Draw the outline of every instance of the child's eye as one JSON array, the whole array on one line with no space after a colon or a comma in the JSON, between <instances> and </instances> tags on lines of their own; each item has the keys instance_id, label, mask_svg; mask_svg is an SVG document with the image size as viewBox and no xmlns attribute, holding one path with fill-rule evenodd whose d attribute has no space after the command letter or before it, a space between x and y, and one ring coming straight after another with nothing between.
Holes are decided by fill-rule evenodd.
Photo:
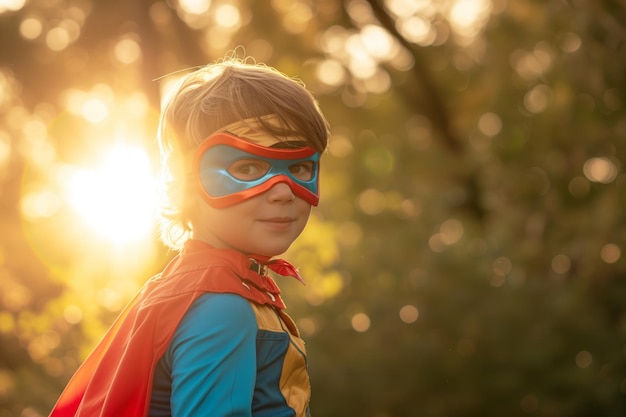
<instances>
[{"instance_id":1,"label":"child's eye","mask_svg":"<svg viewBox=\"0 0 626 417\"><path fill-rule=\"evenodd\" d=\"M265 161L254 159L242 159L233 163L228 167L227 172L236 179L244 181L254 181L264 176L270 170L270 164Z\"/></svg>"},{"instance_id":2,"label":"child's eye","mask_svg":"<svg viewBox=\"0 0 626 417\"><path fill-rule=\"evenodd\" d=\"M306 161L298 163L289 166L289 170L292 175L298 179L302 181L309 181L313 178L314 172L314 165L313 161Z\"/></svg>"}]
</instances>

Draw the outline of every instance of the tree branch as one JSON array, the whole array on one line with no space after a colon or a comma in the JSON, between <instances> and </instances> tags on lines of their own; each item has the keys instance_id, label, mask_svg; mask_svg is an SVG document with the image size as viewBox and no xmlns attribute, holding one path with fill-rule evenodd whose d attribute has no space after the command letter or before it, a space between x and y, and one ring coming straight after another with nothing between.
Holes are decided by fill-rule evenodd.
<instances>
[{"instance_id":1,"label":"tree branch","mask_svg":"<svg viewBox=\"0 0 626 417\"><path fill-rule=\"evenodd\" d=\"M441 98L441 94L436 90L433 82L424 64L416 47L405 39L399 32L396 27L395 22L384 9L379 0L367 0L380 23L390 34L396 38L399 43L413 55L415 63L412 69L411 73L427 105L421 110L431 121L434 127L440 135L447 148L456 154L461 152L461 143L459 139L452 130L449 120L448 112ZM409 105L415 106L416 102L414 94L411 90L403 89L398 89L400 94Z\"/></svg>"}]
</instances>

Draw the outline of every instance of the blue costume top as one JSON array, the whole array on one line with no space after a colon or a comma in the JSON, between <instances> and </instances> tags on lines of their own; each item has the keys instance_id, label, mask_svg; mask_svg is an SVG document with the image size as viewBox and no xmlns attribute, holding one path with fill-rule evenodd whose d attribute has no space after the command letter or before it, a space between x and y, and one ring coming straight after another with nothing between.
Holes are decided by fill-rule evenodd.
<instances>
[{"instance_id":1,"label":"blue costume top","mask_svg":"<svg viewBox=\"0 0 626 417\"><path fill-rule=\"evenodd\" d=\"M284 371L291 372L290 361L285 361L293 338L280 322L272 307L252 306L249 301L237 295L208 293L199 297L187 312L179 325L165 354L158 363L155 371L149 417L162 417L174 415L178 417L219 416L293 416L297 415L281 390L281 377ZM300 355L301 365L305 360L304 352L297 349L289 356ZM263 316L258 324L255 309ZM268 320L275 326L266 325Z\"/></svg>"}]
</instances>

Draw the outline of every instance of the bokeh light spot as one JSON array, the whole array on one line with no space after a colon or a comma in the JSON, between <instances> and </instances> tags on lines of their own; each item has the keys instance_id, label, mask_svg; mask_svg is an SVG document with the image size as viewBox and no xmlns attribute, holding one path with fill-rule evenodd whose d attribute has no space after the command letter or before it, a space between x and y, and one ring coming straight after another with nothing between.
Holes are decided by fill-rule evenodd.
<instances>
[{"instance_id":1,"label":"bokeh light spot","mask_svg":"<svg viewBox=\"0 0 626 417\"><path fill-rule=\"evenodd\" d=\"M441 239L446 245L450 245L455 243L459 241L462 237L464 233L464 229L463 225L459 220L455 219L449 219L444 221L440 227L440 231Z\"/></svg>"},{"instance_id":2,"label":"bokeh light spot","mask_svg":"<svg viewBox=\"0 0 626 417\"><path fill-rule=\"evenodd\" d=\"M524 105L527 110L532 113L537 114L545 111L549 104L551 96L551 89L545 85L541 84L536 86L526 93L524 97Z\"/></svg>"},{"instance_id":3,"label":"bokeh light spot","mask_svg":"<svg viewBox=\"0 0 626 417\"><path fill-rule=\"evenodd\" d=\"M41 342L43 346L44 346L48 349L53 349L60 345L61 340L60 336L58 332L52 330L48 330L41 335Z\"/></svg>"},{"instance_id":4,"label":"bokeh light spot","mask_svg":"<svg viewBox=\"0 0 626 417\"><path fill-rule=\"evenodd\" d=\"M323 294L325 298L331 298L337 295L343 287L343 281L341 276L338 272L334 271L325 275L318 283L318 288Z\"/></svg>"},{"instance_id":5,"label":"bokeh light spot","mask_svg":"<svg viewBox=\"0 0 626 417\"><path fill-rule=\"evenodd\" d=\"M165 2L154 2L150 7L149 11L149 15L151 20L156 26L161 27L165 27L171 22L172 16L172 12Z\"/></svg>"},{"instance_id":6,"label":"bokeh light spot","mask_svg":"<svg viewBox=\"0 0 626 417\"><path fill-rule=\"evenodd\" d=\"M494 113L488 112L481 116L478 122L478 127L481 132L485 135L491 137L495 136L501 132L502 126L502 122L499 116Z\"/></svg>"},{"instance_id":7,"label":"bokeh light spot","mask_svg":"<svg viewBox=\"0 0 626 417\"><path fill-rule=\"evenodd\" d=\"M354 147L351 142L348 138L340 134L334 134L332 140L329 144L329 153L335 157L340 158L346 157L354 151Z\"/></svg>"},{"instance_id":8,"label":"bokeh light spot","mask_svg":"<svg viewBox=\"0 0 626 417\"><path fill-rule=\"evenodd\" d=\"M179 0L179 6L186 12L192 14L198 15L206 13L208 11L211 4L211 0Z\"/></svg>"},{"instance_id":9,"label":"bokeh light spot","mask_svg":"<svg viewBox=\"0 0 626 417\"><path fill-rule=\"evenodd\" d=\"M549 70L551 69L553 60L553 52L551 47L544 42L539 42L532 51L516 50L511 56L512 65L519 76L527 80L533 80L539 78Z\"/></svg>"},{"instance_id":10,"label":"bokeh light spot","mask_svg":"<svg viewBox=\"0 0 626 417\"><path fill-rule=\"evenodd\" d=\"M553 271L558 274L563 274L567 273L570 269L571 265L571 261L568 255L560 254L553 257L551 264Z\"/></svg>"},{"instance_id":11,"label":"bokeh light spot","mask_svg":"<svg viewBox=\"0 0 626 417\"><path fill-rule=\"evenodd\" d=\"M59 27L66 31L69 39L69 43L76 41L80 34L81 30L81 26L76 20L67 18L63 20L59 23ZM74 11L77 8L73 8Z\"/></svg>"},{"instance_id":12,"label":"bokeh light spot","mask_svg":"<svg viewBox=\"0 0 626 417\"><path fill-rule=\"evenodd\" d=\"M504 257L499 257L494 261L492 265L492 269L493 273L499 276L504 276L508 274L512 271L512 262L508 258Z\"/></svg>"},{"instance_id":13,"label":"bokeh light spot","mask_svg":"<svg viewBox=\"0 0 626 417\"><path fill-rule=\"evenodd\" d=\"M449 21L457 33L465 37L472 38L477 34L484 25L490 14L491 10L491 1L485 0L456 0L449 12Z\"/></svg>"},{"instance_id":14,"label":"bokeh light spot","mask_svg":"<svg viewBox=\"0 0 626 417\"><path fill-rule=\"evenodd\" d=\"M432 235L431 235L428 242L430 249L434 252L439 253L444 252L447 248L448 247L443 240L441 233L436 233Z\"/></svg>"},{"instance_id":15,"label":"bokeh light spot","mask_svg":"<svg viewBox=\"0 0 626 417\"><path fill-rule=\"evenodd\" d=\"M371 215L375 215L381 213L385 208L385 197L383 193L378 190L374 189L367 189L359 195L358 199L358 203L361 210L366 214Z\"/></svg>"},{"instance_id":16,"label":"bokeh light spot","mask_svg":"<svg viewBox=\"0 0 626 417\"><path fill-rule=\"evenodd\" d=\"M337 61L333 59L327 59L319 63L316 68L316 75L319 80L323 83L330 86L337 87L343 84L346 77L346 72L344 67Z\"/></svg>"},{"instance_id":17,"label":"bokeh light spot","mask_svg":"<svg viewBox=\"0 0 626 417\"><path fill-rule=\"evenodd\" d=\"M405 305L400 309L399 314L401 321L402 321L409 324L414 322L418 319L419 315L419 312L416 306L412 305Z\"/></svg>"},{"instance_id":18,"label":"bokeh light spot","mask_svg":"<svg viewBox=\"0 0 626 417\"><path fill-rule=\"evenodd\" d=\"M393 40L386 30L385 30L379 26L370 24L362 28L360 36L365 47L371 56L388 61L392 56L393 46Z\"/></svg>"},{"instance_id":19,"label":"bokeh light spot","mask_svg":"<svg viewBox=\"0 0 626 417\"><path fill-rule=\"evenodd\" d=\"M64 28L60 27L55 27L50 30L46 35L46 44L51 50L56 51L60 51L64 49L69 45L70 41L70 35L68 31Z\"/></svg>"},{"instance_id":20,"label":"bokeh light spot","mask_svg":"<svg viewBox=\"0 0 626 417\"><path fill-rule=\"evenodd\" d=\"M603 95L602 98L605 105L609 110L616 111L620 110L622 106L622 102L620 93L616 89L612 88L606 90Z\"/></svg>"},{"instance_id":21,"label":"bokeh light spot","mask_svg":"<svg viewBox=\"0 0 626 417\"><path fill-rule=\"evenodd\" d=\"M302 33L307 27L309 22L313 16L313 13L309 4L302 1L290 1L284 2L283 6L277 6L282 9L284 14L282 20L283 26L287 32L294 34ZM277 5L278 1L273 3Z\"/></svg>"},{"instance_id":22,"label":"bokeh light spot","mask_svg":"<svg viewBox=\"0 0 626 417\"><path fill-rule=\"evenodd\" d=\"M241 21L241 16L239 10L234 5L230 4L223 4L216 8L215 15L215 22L221 26L225 28L236 28L240 25Z\"/></svg>"},{"instance_id":23,"label":"bokeh light spot","mask_svg":"<svg viewBox=\"0 0 626 417\"><path fill-rule=\"evenodd\" d=\"M116 45L114 49L114 54L117 60L124 64L131 64L137 61L141 56L141 49L138 43L133 39L121 39Z\"/></svg>"},{"instance_id":24,"label":"bokeh light spot","mask_svg":"<svg viewBox=\"0 0 626 417\"><path fill-rule=\"evenodd\" d=\"M348 65L352 74L357 78L362 79L366 79L372 77L375 73L377 69L377 65L375 60L371 56L363 44L360 36L356 35L352 35L348 37L345 47L350 56L350 60Z\"/></svg>"},{"instance_id":25,"label":"bokeh light spot","mask_svg":"<svg viewBox=\"0 0 626 417\"><path fill-rule=\"evenodd\" d=\"M0 300L2 303L3 308L9 311L18 312L25 309L31 302L33 298L33 295L31 290L25 286L18 283L18 282L4 278L5 280L2 286L2 292L0 296Z\"/></svg>"},{"instance_id":26,"label":"bokeh light spot","mask_svg":"<svg viewBox=\"0 0 626 417\"><path fill-rule=\"evenodd\" d=\"M82 114L85 119L90 122L96 124L104 121L108 117L109 113L108 108L105 102L98 98L88 98L82 106Z\"/></svg>"},{"instance_id":27,"label":"bokeh light spot","mask_svg":"<svg viewBox=\"0 0 626 417\"><path fill-rule=\"evenodd\" d=\"M582 42L581 38L576 34L571 32L567 32L560 36L560 47L563 51L567 53L571 53L575 52L581 48Z\"/></svg>"},{"instance_id":28,"label":"bokeh light spot","mask_svg":"<svg viewBox=\"0 0 626 417\"><path fill-rule=\"evenodd\" d=\"M40 36L43 30L43 26L41 21L36 18L31 17L25 19L21 22L19 27L20 35L26 39L31 40L35 39Z\"/></svg>"},{"instance_id":29,"label":"bokeh light spot","mask_svg":"<svg viewBox=\"0 0 626 417\"><path fill-rule=\"evenodd\" d=\"M81 321L83 317L83 313L82 309L78 306L73 304L67 306L64 310L63 315L64 319L70 324L76 324Z\"/></svg>"},{"instance_id":30,"label":"bokeh light spot","mask_svg":"<svg viewBox=\"0 0 626 417\"><path fill-rule=\"evenodd\" d=\"M26 3L26 0L0 0L0 13L2 13L8 11L17 11L23 8Z\"/></svg>"},{"instance_id":31,"label":"bokeh light spot","mask_svg":"<svg viewBox=\"0 0 626 417\"><path fill-rule=\"evenodd\" d=\"M432 7L430 0L385 0L385 6L393 13L399 17L407 17L412 15L423 9L428 7Z\"/></svg>"},{"instance_id":32,"label":"bokeh light spot","mask_svg":"<svg viewBox=\"0 0 626 417\"><path fill-rule=\"evenodd\" d=\"M358 332L366 332L370 327L371 321L368 315L364 313L358 313L353 316L351 320L351 324L354 330Z\"/></svg>"},{"instance_id":33,"label":"bokeh light spot","mask_svg":"<svg viewBox=\"0 0 626 417\"><path fill-rule=\"evenodd\" d=\"M433 43L436 38L436 34L430 22L418 16L413 16L399 22L399 31L410 41L418 44L422 46L427 46Z\"/></svg>"},{"instance_id":34,"label":"bokeh light spot","mask_svg":"<svg viewBox=\"0 0 626 417\"><path fill-rule=\"evenodd\" d=\"M583 166L583 172L586 178L593 182L602 183L606 184L612 182L617 177L618 171L617 167L610 159L603 157L595 157L586 161Z\"/></svg>"},{"instance_id":35,"label":"bokeh light spot","mask_svg":"<svg viewBox=\"0 0 626 417\"><path fill-rule=\"evenodd\" d=\"M350 1L346 2L346 10L351 18L355 21L363 23L370 20L372 16L371 6L364 1Z\"/></svg>"},{"instance_id":36,"label":"bokeh light spot","mask_svg":"<svg viewBox=\"0 0 626 417\"><path fill-rule=\"evenodd\" d=\"M590 185L588 180L582 176L577 176L570 181L568 185L568 189L571 195L576 198L583 198L589 193L590 189Z\"/></svg>"},{"instance_id":37,"label":"bokeh light spot","mask_svg":"<svg viewBox=\"0 0 626 417\"><path fill-rule=\"evenodd\" d=\"M612 264L616 262L620 259L621 255L621 250L619 246L615 244L611 243L607 243L602 247L600 255L602 260L608 264Z\"/></svg>"},{"instance_id":38,"label":"bokeh light spot","mask_svg":"<svg viewBox=\"0 0 626 417\"><path fill-rule=\"evenodd\" d=\"M583 350L585 351L581 351L576 355L575 360L576 366L577 366L582 369L588 368L592 364L593 360L593 358L589 351Z\"/></svg>"},{"instance_id":39,"label":"bokeh light spot","mask_svg":"<svg viewBox=\"0 0 626 417\"><path fill-rule=\"evenodd\" d=\"M364 85L367 91L373 93L377 94L381 94L385 92L390 88L391 84L391 79L389 75L385 70L378 68L372 76L364 81Z\"/></svg>"}]
</instances>

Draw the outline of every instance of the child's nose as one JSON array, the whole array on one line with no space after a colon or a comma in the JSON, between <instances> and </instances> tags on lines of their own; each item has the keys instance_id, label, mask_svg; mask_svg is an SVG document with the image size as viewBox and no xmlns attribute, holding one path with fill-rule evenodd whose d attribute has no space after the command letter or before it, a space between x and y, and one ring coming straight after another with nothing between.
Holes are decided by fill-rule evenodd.
<instances>
[{"instance_id":1,"label":"child's nose","mask_svg":"<svg viewBox=\"0 0 626 417\"><path fill-rule=\"evenodd\" d=\"M281 182L272 186L268 191L268 197L270 201L274 202L292 201L295 197L295 196L290 186L287 183Z\"/></svg>"}]
</instances>

